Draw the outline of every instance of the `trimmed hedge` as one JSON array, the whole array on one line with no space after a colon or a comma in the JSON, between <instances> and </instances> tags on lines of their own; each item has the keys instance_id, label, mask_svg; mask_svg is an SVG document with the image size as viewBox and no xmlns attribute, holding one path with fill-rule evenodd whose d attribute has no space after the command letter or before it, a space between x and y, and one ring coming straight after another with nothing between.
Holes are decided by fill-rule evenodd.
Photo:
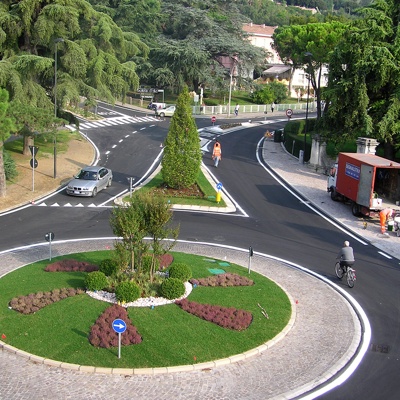
<instances>
[{"instance_id":1,"label":"trimmed hedge","mask_svg":"<svg viewBox=\"0 0 400 400\"><path fill-rule=\"evenodd\" d=\"M190 267L186 264L182 263L177 263L171 265L168 270L169 275L167 275L171 278L176 278L182 281L183 282L189 281L192 277L192 271Z\"/></svg>"},{"instance_id":2,"label":"trimmed hedge","mask_svg":"<svg viewBox=\"0 0 400 400\"><path fill-rule=\"evenodd\" d=\"M122 282L116 287L115 292L116 299L121 302L127 303L132 302L136 300L140 297L141 293L141 289L139 287L135 282L125 281L123 282Z\"/></svg>"},{"instance_id":3,"label":"trimmed hedge","mask_svg":"<svg viewBox=\"0 0 400 400\"><path fill-rule=\"evenodd\" d=\"M174 278L166 278L161 285L160 290L161 295L166 298L170 300L171 300L182 297L185 293L185 287L183 283L180 279Z\"/></svg>"},{"instance_id":4,"label":"trimmed hedge","mask_svg":"<svg viewBox=\"0 0 400 400\"><path fill-rule=\"evenodd\" d=\"M85 286L88 290L92 291L96 291L101 290L107 287L108 283L106 275L102 272L98 271L95 271L88 274L85 280Z\"/></svg>"}]
</instances>

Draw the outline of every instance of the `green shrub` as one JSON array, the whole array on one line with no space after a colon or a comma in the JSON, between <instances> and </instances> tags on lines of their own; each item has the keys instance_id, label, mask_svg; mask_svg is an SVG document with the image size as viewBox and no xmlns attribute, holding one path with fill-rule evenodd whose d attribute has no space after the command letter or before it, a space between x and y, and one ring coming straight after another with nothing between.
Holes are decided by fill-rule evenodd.
<instances>
[{"instance_id":1,"label":"green shrub","mask_svg":"<svg viewBox=\"0 0 400 400\"><path fill-rule=\"evenodd\" d=\"M136 300L140 297L141 293L141 289L139 287L135 282L125 281L126 282L122 282L116 287L115 292L116 297L118 301L128 303L128 302L132 302Z\"/></svg>"},{"instance_id":2,"label":"green shrub","mask_svg":"<svg viewBox=\"0 0 400 400\"><path fill-rule=\"evenodd\" d=\"M182 281L183 282L189 281L192 277L192 271L190 267L186 264L182 263L177 263L171 265L168 270L169 276L171 278L176 278Z\"/></svg>"},{"instance_id":3,"label":"green shrub","mask_svg":"<svg viewBox=\"0 0 400 400\"><path fill-rule=\"evenodd\" d=\"M85 282L85 286L88 290L93 291L101 290L107 287L108 283L106 275L102 272L98 271L96 271L89 273L86 277Z\"/></svg>"},{"instance_id":4,"label":"green shrub","mask_svg":"<svg viewBox=\"0 0 400 400\"><path fill-rule=\"evenodd\" d=\"M305 124L305 120L297 120L295 121L289 121L285 126L284 130L285 134L289 134L298 135L303 133L304 131Z\"/></svg>"},{"instance_id":5,"label":"green shrub","mask_svg":"<svg viewBox=\"0 0 400 400\"><path fill-rule=\"evenodd\" d=\"M18 174L15 162L8 151L4 151L3 153L4 167L6 179L7 180L9 181L17 177Z\"/></svg>"},{"instance_id":6,"label":"green shrub","mask_svg":"<svg viewBox=\"0 0 400 400\"><path fill-rule=\"evenodd\" d=\"M144 255L141 260L141 271L145 273L149 273L150 271L152 259L153 257L150 255ZM158 258L156 256L154 259L154 271L155 271L159 270L160 266L160 263Z\"/></svg>"},{"instance_id":7,"label":"green shrub","mask_svg":"<svg viewBox=\"0 0 400 400\"><path fill-rule=\"evenodd\" d=\"M185 291L185 287L183 283L180 279L174 278L168 278L164 280L165 281L161 284L160 291L161 295L166 298L170 300L174 299L179 298L184 295Z\"/></svg>"},{"instance_id":8,"label":"green shrub","mask_svg":"<svg viewBox=\"0 0 400 400\"><path fill-rule=\"evenodd\" d=\"M118 265L116 261L112 259L105 259L101 261L99 265L99 271L103 272L106 276L111 276L115 274L118 270Z\"/></svg>"}]
</instances>

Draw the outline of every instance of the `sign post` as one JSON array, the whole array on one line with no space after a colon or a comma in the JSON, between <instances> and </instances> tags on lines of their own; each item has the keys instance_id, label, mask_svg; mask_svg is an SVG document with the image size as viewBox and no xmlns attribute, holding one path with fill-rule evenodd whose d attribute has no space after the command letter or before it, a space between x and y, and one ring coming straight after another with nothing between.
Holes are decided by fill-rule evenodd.
<instances>
[{"instance_id":1,"label":"sign post","mask_svg":"<svg viewBox=\"0 0 400 400\"><path fill-rule=\"evenodd\" d=\"M121 319L115 319L112 324L112 329L113 327L114 331L118 333L118 358L121 358L121 335L126 329L126 322Z\"/></svg>"},{"instance_id":2,"label":"sign post","mask_svg":"<svg viewBox=\"0 0 400 400\"><path fill-rule=\"evenodd\" d=\"M219 205L219 203L221 200L221 192L220 192L223 186L221 182L218 182L216 186L217 190L216 199L216 201Z\"/></svg>"},{"instance_id":3,"label":"sign post","mask_svg":"<svg viewBox=\"0 0 400 400\"><path fill-rule=\"evenodd\" d=\"M212 116L211 119L211 121L213 125L213 127L216 121L216 117L214 116Z\"/></svg>"},{"instance_id":4,"label":"sign post","mask_svg":"<svg viewBox=\"0 0 400 400\"><path fill-rule=\"evenodd\" d=\"M293 110L291 109L287 109L286 111L286 115L290 121L290 117L291 118L293 114Z\"/></svg>"},{"instance_id":5,"label":"sign post","mask_svg":"<svg viewBox=\"0 0 400 400\"><path fill-rule=\"evenodd\" d=\"M50 262L52 258L52 249L51 247L52 239L53 241L55 236L53 232L50 232L45 234L45 240L49 242L49 247L50 253L49 258Z\"/></svg>"},{"instance_id":6,"label":"sign post","mask_svg":"<svg viewBox=\"0 0 400 400\"><path fill-rule=\"evenodd\" d=\"M129 177L127 178L130 183L129 189L130 191L130 197L132 197L133 188L132 184L133 186L133 180L135 180L135 178L131 177Z\"/></svg>"},{"instance_id":7,"label":"sign post","mask_svg":"<svg viewBox=\"0 0 400 400\"><path fill-rule=\"evenodd\" d=\"M34 192L34 171L36 167L37 169L38 163L38 162L35 157L39 149L39 147L30 145L29 147L32 157L32 158L30 161L30 165L32 169L32 192Z\"/></svg>"},{"instance_id":8,"label":"sign post","mask_svg":"<svg viewBox=\"0 0 400 400\"><path fill-rule=\"evenodd\" d=\"M249 259L248 268L248 272L250 275L251 267L251 257L253 257L253 250L251 245L249 248Z\"/></svg>"}]
</instances>

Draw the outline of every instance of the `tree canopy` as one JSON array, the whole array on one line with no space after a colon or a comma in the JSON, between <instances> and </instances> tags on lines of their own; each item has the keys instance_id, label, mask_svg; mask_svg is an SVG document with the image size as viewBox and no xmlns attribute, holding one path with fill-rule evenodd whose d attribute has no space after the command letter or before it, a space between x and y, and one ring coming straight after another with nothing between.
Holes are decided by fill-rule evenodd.
<instances>
[{"instance_id":1,"label":"tree canopy","mask_svg":"<svg viewBox=\"0 0 400 400\"><path fill-rule=\"evenodd\" d=\"M332 54L330 61L330 71L328 89L326 93L328 108L324 118L325 125L332 133L333 139L363 136L376 138L384 143L386 157L393 159L394 155L394 150L400 148L400 92L399 88L400 78L400 32L398 28L400 20L400 5L398 1L392 0L376 0L371 6L360 10L361 18L353 22Z\"/></svg>"},{"instance_id":2,"label":"tree canopy","mask_svg":"<svg viewBox=\"0 0 400 400\"><path fill-rule=\"evenodd\" d=\"M340 41L348 25L335 21L323 23L315 23L304 25L293 25L276 28L273 36L275 49L279 54L284 63L291 66L292 75L295 69L304 68L308 75L317 100L317 115L319 119L322 113L321 108L321 83L323 67L329 63L330 57L336 46Z\"/></svg>"}]
</instances>

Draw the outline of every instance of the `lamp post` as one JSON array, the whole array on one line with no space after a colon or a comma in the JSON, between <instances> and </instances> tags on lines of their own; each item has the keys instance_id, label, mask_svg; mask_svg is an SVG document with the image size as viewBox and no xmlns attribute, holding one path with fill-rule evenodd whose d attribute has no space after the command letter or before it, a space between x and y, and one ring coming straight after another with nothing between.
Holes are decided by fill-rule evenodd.
<instances>
[{"instance_id":1,"label":"lamp post","mask_svg":"<svg viewBox=\"0 0 400 400\"><path fill-rule=\"evenodd\" d=\"M310 81L311 77L309 72L308 77L307 95L306 114L305 126L304 137L304 149L303 160L303 164L305 163L306 145L306 140L308 128L308 121L309 103L309 99L310 85ZM307 52L303 55L311 59L313 53Z\"/></svg>"},{"instance_id":2,"label":"lamp post","mask_svg":"<svg viewBox=\"0 0 400 400\"><path fill-rule=\"evenodd\" d=\"M64 42L64 38L57 38L54 40L55 48L55 68L54 89L54 116L56 119L57 115L57 53L58 43L63 42ZM54 174L53 178L55 179L57 175L57 167L56 169L57 164L56 160L57 154L56 144L57 145L56 139L56 135L54 135Z\"/></svg>"},{"instance_id":3,"label":"lamp post","mask_svg":"<svg viewBox=\"0 0 400 400\"><path fill-rule=\"evenodd\" d=\"M237 63L237 59L235 57L231 57L233 58L231 59L233 63L232 64L230 67L230 80L229 89L228 108L228 118L230 117L231 99L232 95L232 91L233 75L235 68L235 64Z\"/></svg>"}]
</instances>

